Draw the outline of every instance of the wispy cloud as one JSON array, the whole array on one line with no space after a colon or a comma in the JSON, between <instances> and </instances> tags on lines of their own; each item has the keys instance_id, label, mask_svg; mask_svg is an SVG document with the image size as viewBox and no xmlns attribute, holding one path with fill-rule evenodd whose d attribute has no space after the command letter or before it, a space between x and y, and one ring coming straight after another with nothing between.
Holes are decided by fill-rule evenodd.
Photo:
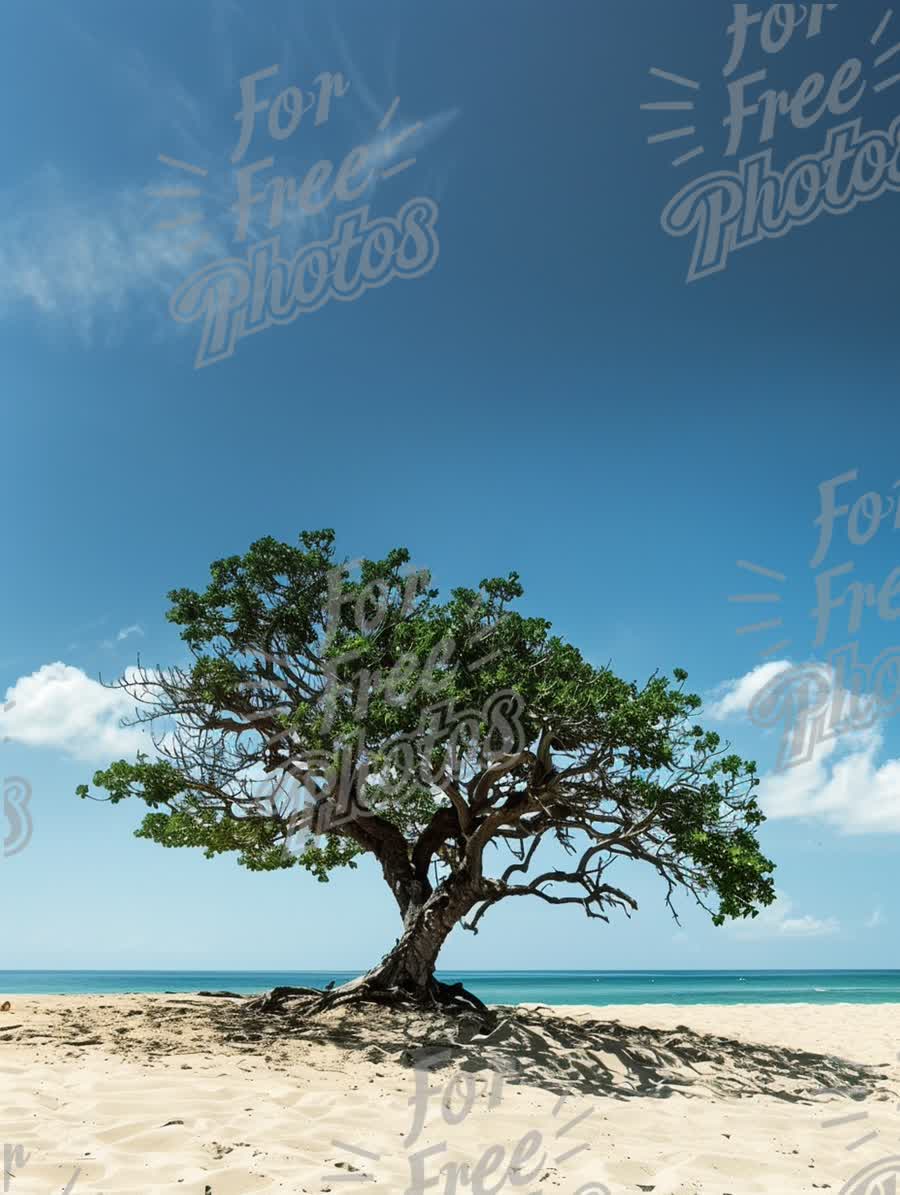
<instances>
[{"instance_id":1,"label":"wispy cloud","mask_svg":"<svg viewBox=\"0 0 900 1195\"><path fill-rule=\"evenodd\" d=\"M233 66L234 50L245 35L246 14L231 0L211 0L212 49L222 71L206 84L211 93L200 97L136 47L108 44L107 34L89 30L71 13L66 19L76 52L89 63L102 64L113 89L143 120L136 134L148 147L146 176L106 189L47 165L35 177L0 194L0 312L23 311L71 329L89 346L98 335L119 336L133 318L152 320L155 335L185 333L168 315L168 301L179 284L204 265L246 250L246 242L235 242L235 176L229 158L238 134L232 118L240 102ZM419 154L456 118L455 108L419 119L401 100L398 117L383 136L377 123L395 99L395 68L388 63L388 78L371 87L359 71L338 26L313 39L299 18L292 30L271 29L268 38L276 47L286 37L279 74L272 82L270 101L286 86L312 87L317 74L344 67L349 85L350 124L357 124L356 144L369 144L372 165L384 170L395 140L407 129L416 130L399 144L398 160ZM202 196L193 207L203 206L203 247L197 252L197 226L159 227L182 214L170 200L154 199L152 194L193 180L159 163L158 154L203 168ZM272 174L301 178L312 162L310 137L281 144L265 140L265 113L260 118L260 150L277 158L273 169L257 180L260 189ZM286 210L281 228L284 253L293 253L302 243L328 236L337 212L333 205L317 214ZM316 152L338 163L354 146L345 120L333 122L341 142L327 147L320 140L330 129L316 130ZM271 236L259 204L250 229L250 237ZM435 169L419 159L417 189L421 194L425 169ZM371 201L379 184L374 180L359 202ZM271 64L260 60L255 70Z\"/></svg>"},{"instance_id":2,"label":"wispy cloud","mask_svg":"<svg viewBox=\"0 0 900 1195\"><path fill-rule=\"evenodd\" d=\"M98 32L90 29L75 6L59 10L58 21L71 40L70 52L83 60L86 72L106 80L112 90L138 114L145 130L154 136L163 135L175 139L182 150L190 152L202 147L204 130L209 118L209 108L170 71L169 65L161 60L151 62L141 47L123 41L112 34L107 22L101 22Z\"/></svg>"},{"instance_id":3,"label":"wispy cloud","mask_svg":"<svg viewBox=\"0 0 900 1195\"><path fill-rule=\"evenodd\" d=\"M154 228L148 217L148 201L141 188L126 188L104 195L86 188L80 190L49 165L30 184L0 194L0 309L6 314L21 307L43 317L58 318L89 344L100 320L122 317L126 312L143 313L164 311L169 293L185 274L184 237Z\"/></svg>"},{"instance_id":4,"label":"wispy cloud","mask_svg":"<svg viewBox=\"0 0 900 1195\"><path fill-rule=\"evenodd\" d=\"M796 914L792 900L784 893L778 893L774 903L760 912L757 918L729 923L729 929L736 936L746 940L819 938L834 935L840 932L840 922L834 917L821 918L808 914Z\"/></svg>"},{"instance_id":5,"label":"wispy cloud","mask_svg":"<svg viewBox=\"0 0 900 1195\"><path fill-rule=\"evenodd\" d=\"M104 640L101 645L103 649L108 650L113 648L118 644L134 636L143 637L145 633L143 628L138 624L133 624L120 629L114 637Z\"/></svg>"}]
</instances>

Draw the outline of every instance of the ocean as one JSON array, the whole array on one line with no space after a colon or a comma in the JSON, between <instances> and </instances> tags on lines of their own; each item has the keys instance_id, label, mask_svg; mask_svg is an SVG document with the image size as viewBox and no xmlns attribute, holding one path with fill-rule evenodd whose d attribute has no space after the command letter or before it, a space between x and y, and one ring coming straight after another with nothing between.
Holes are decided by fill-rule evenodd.
<instances>
[{"instance_id":1,"label":"ocean","mask_svg":"<svg viewBox=\"0 0 900 1195\"><path fill-rule=\"evenodd\" d=\"M745 1004L785 1003L836 1004L900 1003L900 970L771 971L470 971L440 972L439 977L449 982L462 981L468 989L488 1004L542 1003L549 1005L577 1004L602 1006L610 1004ZM321 987L333 980L338 984L359 974L351 971L0 971L0 999L18 994L94 994L171 992L188 993L204 990L227 990L243 994L258 993L279 985Z\"/></svg>"}]
</instances>

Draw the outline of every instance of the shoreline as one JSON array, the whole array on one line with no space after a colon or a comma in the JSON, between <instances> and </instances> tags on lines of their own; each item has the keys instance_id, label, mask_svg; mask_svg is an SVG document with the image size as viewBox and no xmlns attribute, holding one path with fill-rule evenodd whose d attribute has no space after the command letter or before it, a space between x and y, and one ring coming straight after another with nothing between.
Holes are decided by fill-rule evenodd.
<instances>
[{"instance_id":1,"label":"shoreline","mask_svg":"<svg viewBox=\"0 0 900 1195\"><path fill-rule=\"evenodd\" d=\"M900 1008L899 1000L807 1001L801 1000L716 1002L712 1001L667 1001L619 1002L591 1004L577 1003L549 1003L542 1001L518 1001L514 1003L490 1003L486 1006L493 1010L508 1009L541 1009L566 1013L596 1014L605 1010L746 1009L788 1009L792 1008L823 1009L871 1008L888 1009ZM234 993L227 996L207 996L196 990L173 991L141 990L106 992L52 992L6 991L0 987L0 1004L8 1000L13 1006L16 1000L96 1000L154 998L197 998L213 1002L217 1000L247 1000L264 994L269 989L257 989L243 993ZM900 1044L900 1027L898 1027L898 1044Z\"/></svg>"},{"instance_id":2,"label":"shoreline","mask_svg":"<svg viewBox=\"0 0 900 1195\"><path fill-rule=\"evenodd\" d=\"M459 982L487 1006L542 1003L552 1007L668 1005L691 1006L767 1005L843 1005L900 1004L900 970L812 970L628 971L448 971L439 971L437 977L449 983ZM231 971L187 968L179 970L0 970L0 992L6 991L8 996L196 993L202 991L231 991L244 996L257 995L281 986L323 989L331 982L340 986L363 972L338 970Z\"/></svg>"}]
</instances>

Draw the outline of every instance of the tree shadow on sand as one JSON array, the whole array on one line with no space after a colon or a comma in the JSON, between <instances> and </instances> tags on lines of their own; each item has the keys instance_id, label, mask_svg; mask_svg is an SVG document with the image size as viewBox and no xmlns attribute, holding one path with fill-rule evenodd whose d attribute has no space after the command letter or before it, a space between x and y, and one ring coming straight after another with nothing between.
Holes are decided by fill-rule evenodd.
<instances>
[{"instance_id":1,"label":"tree shadow on sand","mask_svg":"<svg viewBox=\"0 0 900 1195\"><path fill-rule=\"evenodd\" d=\"M495 1010L495 1024L487 1029L479 1019L463 1016L451 1019L418 1010L372 1005L341 1009L310 1019L289 1010L279 1017L259 1016L232 1004L229 1010L220 1006L222 1034L228 1042L258 1045L269 1042L306 1039L360 1051L368 1061L394 1060L415 1069L481 1071L486 1069L506 1074L510 1083L525 1084L560 1094L577 1093L618 1098L715 1095L739 1098L766 1096L793 1103L813 1103L834 1095L846 1098L897 1098L887 1087L884 1067L867 1066L834 1056L778 1046L749 1043L680 1026L673 1029L633 1026L599 1018L562 1016L545 1007L508 1007Z\"/></svg>"}]
</instances>

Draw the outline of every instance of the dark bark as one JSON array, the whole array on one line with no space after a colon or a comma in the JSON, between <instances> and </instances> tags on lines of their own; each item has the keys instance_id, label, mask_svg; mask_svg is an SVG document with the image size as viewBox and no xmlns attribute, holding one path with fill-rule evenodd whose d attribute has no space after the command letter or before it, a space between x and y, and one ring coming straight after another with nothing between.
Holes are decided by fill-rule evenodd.
<instances>
[{"instance_id":1,"label":"dark bark","mask_svg":"<svg viewBox=\"0 0 900 1195\"><path fill-rule=\"evenodd\" d=\"M407 908L402 935L380 963L357 982L371 991L388 993L419 1003L441 1003L447 995L447 986L436 980L435 971L439 953L453 929L477 903L478 893L464 876L456 875L448 878L421 904L413 903ZM473 1005L484 1007L472 997Z\"/></svg>"},{"instance_id":2,"label":"dark bark","mask_svg":"<svg viewBox=\"0 0 900 1195\"><path fill-rule=\"evenodd\" d=\"M364 975L330 991L319 992L308 989L277 988L252 1002L251 1006L260 1012L281 1011L289 1000L310 999L308 1011L313 1013L353 1002L404 1003L456 1012L475 1011L482 1018L489 1016L487 1007L459 983L446 985L435 977L435 968L440 951L453 929L478 902L478 891L458 876L451 876L422 903L411 903L407 908L403 933L381 962Z\"/></svg>"}]
</instances>

